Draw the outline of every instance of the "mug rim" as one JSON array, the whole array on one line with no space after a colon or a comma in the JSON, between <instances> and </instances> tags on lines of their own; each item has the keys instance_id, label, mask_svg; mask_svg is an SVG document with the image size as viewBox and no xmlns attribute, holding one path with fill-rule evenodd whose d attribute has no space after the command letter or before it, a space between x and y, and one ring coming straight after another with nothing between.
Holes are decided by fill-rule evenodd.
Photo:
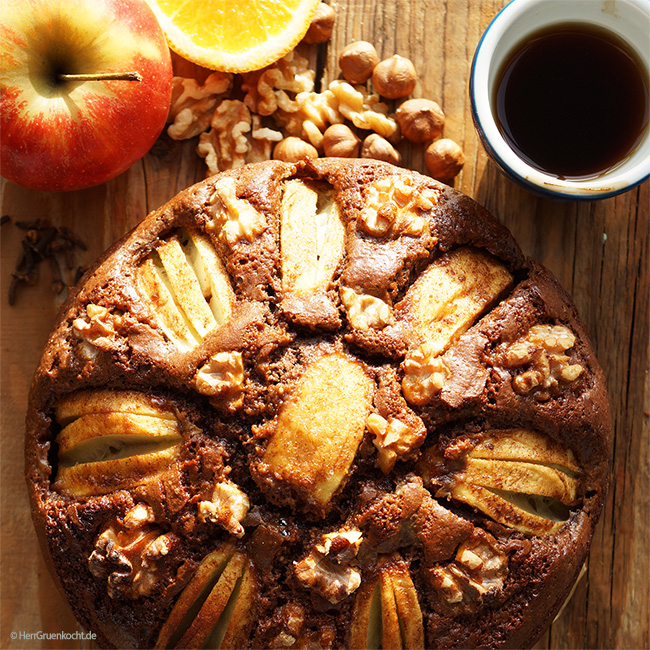
<instances>
[{"instance_id":1,"label":"mug rim","mask_svg":"<svg viewBox=\"0 0 650 650\"><path fill-rule=\"evenodd\" d=\"M488 154L507 176L519 184L538 193L553 198L562 198L587 201L607 198L628 191L650 178L650 156L639 155L639 161L628 169L620 170L635 152L650 140L650 124L646 126L646 134L632 152L617 165L598 176L584 179L565 180L544 172L529 164L518 155L501 134L493 115L490 76L517 44L526 36L549 25L570 22L562 18L547 20L534 29L522 32L513 42L502 59L494 63L494 52L508 28L527 11L536 6L549 6L549 0L512 0L497 13L483 33L477 45L470 69L469 90L472 117L479 136ZM625 4L634 6L650 18L650 0L626 0ZM650 54L638 53L650 74ZM615 30L606 27L628 43L624 30ZM584 19L585 24L601 24L596 21ZM561 4L566 7L569 3L565 0ZM584 5L584 1L575 3L571 0L575 4Z\"/></svg>"}]
</instances>

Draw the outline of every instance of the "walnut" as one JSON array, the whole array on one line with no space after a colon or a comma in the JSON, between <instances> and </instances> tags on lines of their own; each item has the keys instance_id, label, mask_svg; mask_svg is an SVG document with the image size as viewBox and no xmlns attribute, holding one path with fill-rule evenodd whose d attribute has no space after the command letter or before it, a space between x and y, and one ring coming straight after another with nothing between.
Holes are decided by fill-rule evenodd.
<instances>
[{"instance_id":1,"label":"walnut","mask_svg":"<svg viewBox=\"0 0 650 650\"><path fill-rule=\"evenodd\" d=\"M195 385L198 392L213 398L213 402L224 405L231 411L240 407L243 403L243 388L245 376L243 362L241 353L237 351L231 352L220 352L213 355L197 372L195 380Z\"/></svg>"},{"instance_id":2,"label":"walnut","mask_svg":"<svg viewBox=\"0 0 650 650\"><path fill-rule=\"evenodd\" d=\"M421 236L427 228L425 218L419 213L431 209L437 202L439 196L436 191L428 188L421 189L414 186L412 177L404 175L397 178L384 178L370 185L366 191L366 206L361 212L358 218L361 228L369 234L379 237L386 235L396 236L401 235Z\"/></svg>"},{"instance_id":3,"label":"walnut","mask_svg":"<svg viewBox=\"0 0 650 650\"><path fill-rule=\"evenodd\" d=\"M415 429L396 418L391 416L387 419L376 413L371 413L365 424L374 437L373 443L378 451L378 465L384 474L389 473L393 468L397 460L406 458L423 443L426 436L426 428Z\"/></svg>"},{"instance_id":4,"label":"walnut","mask_svg":"<svg viewBox=\"0 0 650 650\"><path fill-rule=\"evenodd\" d=\"M289 112L295 112L298 108L298 104L288 93L296 94L313 91L315 74L314 70L309 69L308 61L293 50L276 62L264 69L244 74L242 88L246 93L244 100L245 105L252 111L260 115L266 116L271 115L279 109Z\"/></svg>"},{"instance_id":5,"label":"walnut","mask_svg":"<svg viewBox=\"0 0 650 650\"><path fill-rule=\"evenodd\" d=\"M273 115L277 122L289 135L306 138L317 149L322 147L323 133L330 124L344 123L344 117L339 111L339 101L331 90L326 90L320 93L312 92L301 92L296 97L297 111L293 112L279 110Z\"/></svg>"},{"instance_id":6,"label":"walnut","mask_svg":"<svg viewBox=\"0 0 650 650\"><path fill-rule=\"evenodd\" d=\"M348 320L351 326L357 329L363 330L374 329L381 329L394 322L394 320L390 306L382 300L368 294L360 294L348 287L341 287L340 293L342 302L346 309Z\"/></svg>"},{"instance_id":7,"label":"walnut","mask_svg":"<svg viewBox=\"0 0 650 650\"><path fill-rule=\"evenodd\" d=\"M122 520L117 520L112 523L100 534L95 543L95 547L88 560L89 569L94 576L102 578L107 576L107 590L110 597L116 599L124 597L133 599L151 594L156 585L159 560L168 554L176 542L174 533L162 533L162 529L154 523L153 511L148 505L138 504L126 513Z\"/></svg>"},{"instance_id":8,"label":"walnut","mask_svg":"<svg viewBox=\"0 0 650 650\"><path fill-rule=\"evenodd\" d=\"M306 587L314 591L333 604L340 602L356 590L361 583L361 572L349 564L355 558L362 540L362 533L358 530L341 530L323 535L320 542L314 546L309 555L302 560L294 564L294 572L298 580Z\"/></svg>"},{"instance_id":9,"label":"walnut","mask_svg":"<svg viewBox=\"0 0 650 650\"><path fill-rule=\"evenodd\" d=\"M200 501L198 505L199 518L203 521L209 521L220 525L228 531L233 536L240 538L244 535L245 531L241 523L249 510L250 503L247 495L230 481L216 482L210 501Z\"/></svg>"},{"instance_id":10,"label":"walnut","mask_svg":"<svg viewBox=\"0 0 650 650\"><path fill-rule=\"evenodd\" d=\"M246 106L240 100L223 100L215 110L211 122L211 130L200 135L197 153L205 159L211 176L221 171L241 167L246 163L246 155L249 151L250 147L249 141L246 135L252 129L252 120L250 112Z\"/></svg>"},{"instance_id":11,"label":"walnut","mask_svg":"<svg viewBox=\"0 0 650 650\"><path fill-rule=\"evenodd\" d=\"M72 325L75 335L83 340L79 346L80 354L89 361L96 357L98 350L109 351L113 345L118 334L117 329L122 325L122 317L114 314L107 308L90 303L86 307L86 315L88 320L80 317L75 319Z\"/></svg>"},{"instance_id":12,"label":"walnut","mask_svg":"<svg viewBox=\"0 0 650 650\"><path fill-rule=\"evenodd\" d=\"M247 163L259 162L271 159L271 155L274 148L283 138L283 134L279 131L270 128L261 124L261 119L259 115L252 115L252 128L250 134L249 142L250 148L246 158Z\"/></svg>"},{"instance_id":13,"label":"walnut","mask_svg":"<svg viewBox=\"0 0 650 650\"><path fill-rule=\"evenodd\" d=\"M496 541L492 536L481 529L475 528L471 536L459 545L454 558L450 561L424 570L425 576L437 596L437 607L444 615L475 611L485 595L501 590L508 571L508 563L506 555L498 549Z\"/></svg>"},{"instance_id":14,"label":"walnut","mask_svg":"<svg viewBox=\"0 0 650 650\"><path fill-rule=\"evenodd\" d=\"M408 351L402 366L404 377L402 383L402 389L405 399L413 404L420 405L426 404L432 397L442 389L446 380L451 374L442 357L432 353L430 346L425 343Z\"/></svg>"},{"instance_id":15,"label":"walnut","mask_svg":"<svg viewBox=\"0 0 650 650\"><path fill-rule=\"evenodd\" d=\"M373 131L386 138L393 136L399 128L394 118L388 116L388 106L380 101L378 96L374 94L367 94L364 89L360 87L356 88L345 81L335 80L330 83L329 88L338 101L338 110L345 117L351 120L356 127Z\"/></svg>"},{"instance_id":16,"label":"walnut","mask_svg":"<svg viewBox=\"0 0 650 650\"><path fill-rule=\"evenodd\" d=\"M220 238L232 246L242 239L252 241L254 237L260 234L267 228L266 218L247 201L236 196L235 182L234 178L222 178L214 185L214 192L208 202L214 209L214 214L212 227L218 231Z\"/></svg>"},{"instance_id":17,"label":"walnut","mask_svg":"<svg viewBox=\"0 0 650 650\"><path fill-rule=\"evenodd\" d=\"M547 401L560 393L561 385L575 381L582 373L584 369L580 364L571 364L568 356L564 353L575 345L575 335L564 325L534 325L527 334L508 346L505 351L504 366L508 368L518 368L525 366L529 368L512 378L512 385L515 392L521 395L532 394L537 401Z\"/></svg>"},{"instance_id":18,"label":"walnut","mask_svg":"<svg viewBox=\"0 0 650 650\"><path fill-rule=\"evenodd\" d=\"M172 139L179 140L189 139L205 131L209 128L214 110L222 95L228 91L231 85L232 75L221 72L214 72L208 76L204 83L200 84L193 78L174 77L172 83L172 97L168 121L173 123L168 127L167 133Z\"/></svg>"}]
</instances>

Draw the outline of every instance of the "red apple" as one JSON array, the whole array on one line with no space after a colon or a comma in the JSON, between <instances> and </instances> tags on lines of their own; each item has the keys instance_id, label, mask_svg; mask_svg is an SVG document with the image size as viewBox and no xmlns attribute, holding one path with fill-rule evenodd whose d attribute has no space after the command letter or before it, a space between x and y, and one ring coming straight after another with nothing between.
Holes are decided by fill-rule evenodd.
<instances>
[{"instance_id":1,"label":"red apple","mask_svg":"<svg viewBox=\"0 0 650 650\"><path fill-rule=\"evenodd\" d=\"M171 100L172 66L166 39L153 13L144 0L2 0L0 31L0 173L9 180L32 189L53 191L80 189L102 183L123 172L148 151L164 127ZM131 79L94 79L106 73Z\"/></svg>"}]
</instances>

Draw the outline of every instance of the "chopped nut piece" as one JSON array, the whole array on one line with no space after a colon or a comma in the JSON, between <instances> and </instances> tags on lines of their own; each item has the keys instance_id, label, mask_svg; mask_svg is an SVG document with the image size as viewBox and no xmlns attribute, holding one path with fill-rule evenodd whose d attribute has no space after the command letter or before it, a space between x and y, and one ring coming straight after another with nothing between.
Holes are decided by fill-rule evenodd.
<instances>
[{"instance_id":1,"label":"chopped nut piece","mask_svg":"<svg viewBox=\"0 0 650 650\"><path fill-rule=\"evenodd\" d=\"M361 532L357 530L340 530L323 536L320 542L314 546L309 555L294 565L294 571L297 578L303 585L334 604L343 600L358 588L361 582L361 571L348 565L356 556L362 540Z\"/></svg>"},{"instance_id":2,"label":"chopped nut piece","mask_svg":"<svg viewBox=\"0 0 650 650\"><path fill-rule=\"evenodd\" d=\"M439 488L435 496L448 496L476 508L500 523L525 533L540 536L557 532L569 516L569 508L575 506L578 501L580 484L580 470L571 452L542 434L525 430L507 430L490 432L474 439L469 437L467 447L459 448L458 452L439 457L433 449L428 450L417 464L424 480Z\"/></svg>"},{"instance_id":3,"label":"chopped nut piece","mask_svg":"<svg viewBox=\"0 0 650 650\"><path fill-rule=\"evenodd\" d=\"M63 427L56 439L58 446L58 466L53 488L61 493L79 497L108 493L116 490L140 485L156 478L171 468L178 454L182 440L179 423L170 410L162 407L157 408L149 401L140 399L138 393L113 391L92 391L76 394L62 401L57 408L57 420ZM135 412L124 411L125 406ZM83 405L85 397L89 404Z\"/></svg>"},{"instance_id":4,"label":"chopped nut piece","mask_svg":"<svg viewBox=\"0 0 650 650\"><path fill-rule=\"evenodd\" d=\"M108 308L90 303L86 307L87 321L83 318L76 318L73 322L73 330L76 336L83 340L80 345L80 353L87 359L93 359L99 350L107 351L112 348L118 335L118 330L122 324L122 317L111 312Z\"/></svg>"},{"instance_id":5,"label":"chopped nut piece","mask_svg":"<svg viewBox=\"0 0 650 650\"><path fill-rule=\"evenodd\" d=\"M290 135L305 138L317 149L322 147L323 133L330 124L343 123L344 118L339 111L339 101L331 90L326 90L321 93L311 92L301 92L296 97L297 111L288 111L278 110L274 115L277 121Z\"/></svg>"},{"instance_id":6,"label":"chopped nut piece","mask_svg":"<svg viewBox=\"0 0 650 650\"><path fill-rule=\"evenodd\" d=\"M239 351L221 352L215 354L198 370L195 380L195 385L198 392L212 397L214 402L219 405L223 404L230 411L237 410L243 403L243 389L245 376L242 356Z\"/></svg>"},{"instance_id":7,"label":"chopped nut piece","mask_svg":"<svg viewBox=\"0 0 650 650\"><path fill-rule=\"evenodd\" d=\"M398 458L403 459L409 456L413 450L420 446L426 437L426 431L424 427L416 430L396 418L391 417L387 420L378 414L373 413L369 415L365 425L375 438L372 442L379 451L378 460L378 465L385 475L392 470Z\"/></svg>"},{"instance_id":8,"label":"chopped nut piece","mask_svg":"<svg viewBox=\"0 0 650 650\"><path fill-rule=\"evenodd\" d=\"M168 135L173 139L178 140L188 139L200 134L209 128L214 110L221 96L228 91L231 85L232 75L217 71L209 75L201 86L194 78L174 77L172 83L172 96L168 122L172 122L167 131Z\"/></svg>"},{"instance_id":9,"label":"chopped nut piece","mask_svg":"<svg viewBox=\"0 0 650 650\"><path fill-rule=\"evenodd\" d=\"M110 524L98 537L95 542L95 547L88 560L89 569L94 576L107 579L107 590L110 597L116 599L125 597L133 599L150 594L155 589L159 561L167 555L176 542L176 536L172 533L162 533L162 529L154 523L153 512L149 506L140 503L126 513L122 521L117 520Z\"/></svg>"},{"instance_id":10,"label":"chopped nut piece","mask_svg":"<svg viewBox=\"0 0 650 650\"><path fill-rule=\"evenodd\" d=\"M221 178L215 183L214 192L210 199L210 203L213 207L214 225L221 239L228 243L231 247L243 239L251 241L265 230L267 226L265 217L259 212L247 201L237 197L234 178Z\"/></svg>"},{"instance_id":11,"label":"chopped nut piece","mask_svg":"<svg viewBox=\"0 0 650 650\"><path fill-rule=\"evenodd\" d=\"M366 206L362 211L359 219L359 223L362 229L369 234L379 237L387 235L396 236L402 235L419 236L425 232L427 225L421 212L431 209L438 199L438 193L428 188L421 189L414 186L411 176L404 175L399 177L390 177L374 182L366 191Z\"/></svg>"},{"instance_id":12,"label":"chopped nut piece","mask_svg":"<svg viewBox=\"0 0 650 650\"><path fill-rule=\"evenodd\" d=\"M394 118L388 116L388 107L380 101L378 96L373 94L367 94L363 88L358 89L343 80L335 80L330 83L329 88L338 101L338 111L345 117L351 120L355 127L371 130L386 138L390 138L396 133L398 126Z\"/></svg>"},{"instance_id":13,"label":"chopped nut piece","mask_svg":"<svg viewBox=\"0 0 650 650\"><path fill-rule=\"evenodd\" d=\"M281 500L277 485L285 482L309 504L321 511L326 509L332 497L346 477L364 433L367 416L370 410L374 382L366 373L362 364L342 352L334 352L322 356L309 364L292 392L284 402L276 420L263 426L272 435L257 472L263 475L270 473L279 481L266 493L271 500Z\"/></svg>"},{"instance_id":14,"label":"chopped nut piece","mask_svg":"<svg viewBox=\"0 0 650 650\"><path fill-rule=\"evenodd\" d=\"M508 368L531 367L513 378L512 385L515 392L521 395L532 394L537 401L547 401L560 393L561 384L573 382L583 373L583 367L579 364L571 364L568 356L564 353L575 345L575 336L568 327L561 325L534 325L528 333L507 347L504 356L504 366Z\"/></svg>"},{"instance_id":15,"label":"chopped nut piece","mask_svg":"<svg viewBox=\"0 0 650 650\"><path fill-rule=\"evenodd\" d=\"M211 176L221 171L241 167L246 163L246 157L250 150L250 144L247 135L252 129L252 118L249 109L240 100L223 100L218 106L213 115L211 122L211 130L200 135L197 153L205 159Z\"/></svg>"},{"instance_id":16,"label":"chopped nut piece","mask_svg":"<svg viewBox=\"0 0 650 650\"><path fill-rule=\"evenodd\" d=\"M315 71L309 68L308 61L293 50L273 64L260 70L243 74L242 90L246 92L244 103L251 110L259 115L266 116L273 114L279 109L289 112L295 112L298 108L296 101L290 97L289 92L295 94L313 91Z\"/></svg>"},{"instance_id":17,"label":"chopped nut piece","mask_svg":"<svg viewBox=\"0 0 650 650\"><path fill-rule=\"evenodd\" d=\"M450 372L443 360L430 345L424 344L408 351L407 355L402 365L404 376L402 383L402 391L407 401L420 406L428 403L435 394L441 391Z\"/></svg>"},{"instance_id":18,"label":"chopped nut piece","mask_svg":"<svg viewBox=\"0 0 650 650\"><path fill-rule=\"evenodd\" d=\"M382 300L368 294L360 294L348 287L341 287L340 292L342 302L346 309L348 320L351 326L357 329L363 330L374 329L381 329L394 322L394 320L390 306Z\"/></svg>"},{"instance_id":19,"label":"chopped nut piece","mask_svg":"<svg viewBox=\"0 0 650 650\"><path fill-rule=\"evenodd\" d=\"M244 535L245 531L241 523L249 510L250 503L247 495L230 481L223 481L215 484L211 501L200 501L198 506L199 518L203 521L209 521L220 525L227 530L230 534L240 538Z\"/></svg>"},{"instance_id":20,"label":"chopped nut piece","mask_svg":"<svg viewBox=\"0 0 650 650\"><path fill-rule=\"evenodd\" d=\"M424 570L425 576L438 596L438 610L445 615L454 615L459 613L476 611L484 596L499 591L502 587L509 568L506 555L497 548L496 540L482 529L475 528L471 536L460 545L453 560Z\"/></svg>"}]
</instances>

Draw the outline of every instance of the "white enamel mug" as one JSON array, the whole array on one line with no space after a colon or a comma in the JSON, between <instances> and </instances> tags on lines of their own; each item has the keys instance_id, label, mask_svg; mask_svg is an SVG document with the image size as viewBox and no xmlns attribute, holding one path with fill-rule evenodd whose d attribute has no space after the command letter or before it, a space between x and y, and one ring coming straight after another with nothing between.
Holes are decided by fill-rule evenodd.
<instances>
[{"instance_id":1,"label":"white enamel mug","mask_svg":"<svg viewBox=\"0 0 650 650\"><path fill-rule=\"evenodd\" d=\"M636 51L639 59L645 66L645 75L650 69L650 0L512 0L494 18L480 40L473 59L470 78L470 97L475 127L489 155L508 177L532 191L549 197L577 200L592 200L606 198L629 190L650 177L650 129L646 125L645 133L636 148L619 164L595 177L582 179L560 179L533 167L520 157L501 134L493 113L493 97L500 69L514 49L529 36L555 24L581 23L606 29L614 33Z\"/></svg>"}]
</instances>

